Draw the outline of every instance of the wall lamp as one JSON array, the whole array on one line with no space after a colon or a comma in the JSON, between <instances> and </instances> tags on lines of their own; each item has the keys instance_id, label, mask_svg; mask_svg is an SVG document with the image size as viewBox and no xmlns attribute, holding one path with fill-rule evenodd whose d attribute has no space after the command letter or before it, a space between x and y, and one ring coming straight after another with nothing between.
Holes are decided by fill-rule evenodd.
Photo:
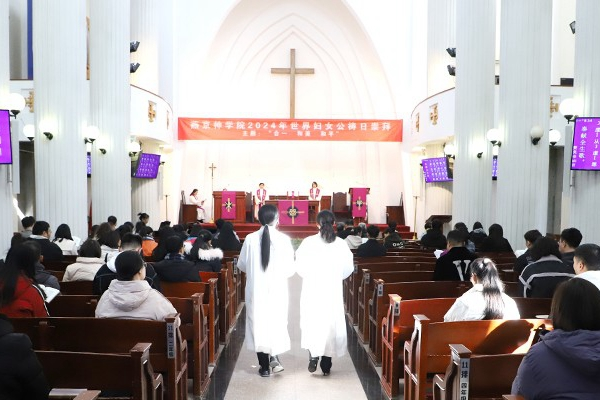
<instances>
[{"instance_id":1,"label":"wall lamp","mask_svg":"<svg viewBox=\"0 0 600 400\"><path fill-rule=\"evenodd\" d=\"M133 141L129 143L128 147L129 155L130 157L134 157L140 152L141 148L141 147L140 143L136 141Z\"/></svg>"},{"instance_id":2,"label":"wall lamp","mask_svg":"<svg viewBox=\"0 0 600 400\"><path fill-rule=\"evenodd\" d=\"M572 21L569 25L573 35L574 34L576 33L576 21Z\"/></svg>"},{"instance_id":3,"label":"wall lamp","mask_svg":"<svg viewBox=\"0 0 600 400\"><path fill-rule=\"evenodd\" d=\"M571 98L567 98L560 102L559 108L559 112L567 119L567 123L574 121L577 117L582 108L581 104L578 100Z\"/></svg>"},{"instance_id":4,"label":"wall lamp","mask_svg":"<svg viewBox=\"0 0 600 400\"><path fill-rule=\"evenodd\" d=\"M33 124L26 124L23 128L23 133L27 138L29 141L33 141L35 136L35 128Z\"/></svg>"},{"instance_id":5,"label":"wall lamp","mask_svg":"<svg viewBox=\"0 0 600 400\"><path fill-rule=\"evenodd\" d=\"M53 122L46 120L41 122L40 122L38 126L39 130L45 135L48 140L52 140L54 135L50 132L55 131L55 126Z\"/></svg>"},{"instance_id":6,"label":"wall lamp","mask_svg":"<svg viewBox=\"0 0 600 400\"><path fill-rule=\"evenodd\" d=\"M16 119L17 115L25 108L26 104L25 98L21 94L17 93L10 93L8 100L8 104L9 112L12 117Z\"/></svg>"},{"instance_id":7,"label":"wall lamp","mask_svg":"<svg viewBox=\"0 0 600 400\"><path fill-rule=\"evenodd\" d=\"M453 143L445 143L443 147L443 151L444 153L447 157L455 159L456 155L456 149Z\"/></svg>"},{"instance_id":8,"label":"wall lamp","mask_svg":"<svg viewBox=\"0 0 600 400\"><path fill-rule=\"evenodd\" d=\"M549 131L549 143L551 146L555 146L560 140L561 139L561 135L560 131L556 130L557 129L553 129Z\"/></svg>"},{"instance_id":9,"label":"wall lamp","mask_svg":"<svg viewBox=\"0 0 600 400\"><path fill-rule=\"evenodd\" d=\"M51 132L45 131L43 133L46 137L48 140L52 140L53 138L53 134Z\"/></svg>"},{"instance_id":10,"label":"wall lamp","mask_svg":"<svg viewBox=\"0 0 600 400\"><path fill-rule=\"evenodd\" d=\"M500 135L500 130L496 128L492 128L487 131L486 137L489 142L495 147L497 146L501 146Z\"/></svg>"},{"instance_id":11,"label":"wall lamp","mask_svg":"<svg viewBox=\"0 0 600 400\"><path fill-rule=\"evenodd\" d=\"M450 76L455 76L456 72L456 67L451 65L447 65L447 69Z\"/></svg>"},{"instance_id":12,"label":"wall lamp","mask_svg":"<svg viewBox=\"0 0 600 400\"><path fill-rule=\"evenodd\" d=\"M530 133L531 141L533 145L537 145L543 136L544 132L543 128L537 125L536 125L531 128Z\"/></svg>"},{"instance_id":13,"label":"wall lamp","mask_svg":"<svg viewBox=\"0 0 600 400\"><path fill-rule=\"evenodd\" d=\"M104 148L99 148L100 153L104 154L102 155L106 154L107 150Z\"/></svg>"},{"instance_id":14,"label":"wall lamp","mask_svg":"<svg viewBox=\"0 0 600 400\"><path fill-rule=\"evenodd\" d=\"M456 56L456 47L448 47L450 48L446 48L447 53L451 56L449 57L455 58Z\"/></svg>"},{"instance_id":15,"label":"wall lamp","mask_svg":"<svg viewBox=\"0 0 600 400\"><path fill-rule=\"evenodd\" d=\"M130 63L130 73L135 73L138 69L140 65L139 63Z\"/></svg>"},{"instance_id":16,"label":"wall lamp","mask_svg":"<svg viewBox=\"0 0 600 400\"><path fill-rule=\"evenodd\" d=\"M99 130L96 126L90 125L85 128L85 132L84 143L93 143L99 136Z\"/></svg>"},{"instance_id":17,"label":"wall lamp","mask_svg":"<svg viewBox=\"0 0 600 400\"><path fill-rule=\"evenodd\" d=\"M134 41L130 42L130 53L133 53L137 51L140 44L140 42L138 41Z\"/></svg>"}]
</instances>

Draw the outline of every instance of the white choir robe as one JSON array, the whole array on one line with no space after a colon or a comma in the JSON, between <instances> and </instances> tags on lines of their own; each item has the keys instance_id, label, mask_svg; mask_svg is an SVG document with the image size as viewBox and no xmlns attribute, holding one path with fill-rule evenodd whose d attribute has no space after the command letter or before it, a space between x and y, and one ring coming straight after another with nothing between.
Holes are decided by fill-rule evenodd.
<instances>
[{"instance_id":1,"label":"white choir robe","mask_svg":"<svg viewBox=\"0 0 600 400\"><path fill-rule=\"evenodd\" d=\"M321 190L318 188L311 188L309 191L309 200L311 200L320 201L321 197Z\"/></svg>"},{"instance_id":2,"label":"white choir robe","mask_svg":"<svg viewBox=\"0 0 600 400\"><path fill-rule=\"evenodd\" d=\"M202 207L202 201L192 195L190 195L188 199L190 205L191 204L196 205L197 209L197 220L205 220L206 218L205 211Z\"/></svg>"},{"instance_id":3,"label":"white choir robe","mask_svg":"<svg viewBox=\"0 0 600 400\"><path fill-rule=\"evenodd\" d=\"M264 272L261 263L261 250L260 246L264 225L256 232L251 233L246 237L238 260L237 267L246 273L245 299L246 311L246 337L247 348L252 351L270 354L274 356L290 350L290 339L288 329L288 304L289 300L288 285L288 278L294 274L294 251L289 237L270 226L269 231L271 243L270 259L268 267Z\"/></svg>"},{"instance_id":4,"label":"white choir robe","mask_svg":"<svg viewBox=\"0 0 600 400\"><path fill-rule=\"evenodd\" d=\"M262 207L268 198L266 189L257 189L259 190L255 191L253 195L254 199L254 216L257 223L258 221L258 211L260 207Z\"/></svg>"},{"instance_id":5,"label":"white choir robe","mask_svg":"<svg viewBox=\"0 0 600 400\"><path fill-rule=\"evenodd\" d=\"M303 280L300 307L301 347L309 350L313 357L322 356L334 356L341 357L346 353L347 345L346 325L343 298L343 281L354 271L353 256L345 241L337 237L333 243L326 243L318 234L305 238L296 252L296 270Z\"/></svg>"}]
</instances>

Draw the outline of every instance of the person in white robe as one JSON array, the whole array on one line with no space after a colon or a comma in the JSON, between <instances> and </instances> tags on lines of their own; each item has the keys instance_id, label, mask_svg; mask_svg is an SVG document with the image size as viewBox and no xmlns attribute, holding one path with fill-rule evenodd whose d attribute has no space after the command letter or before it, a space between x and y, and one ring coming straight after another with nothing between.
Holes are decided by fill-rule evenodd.
<instances>
[{"instance_id":1,"label":"person in white robe","mask_svg":"<svg viewBox=\"0 0 600 400\"><path fill-rule=\"evenodd\" d=\"M189 204L191 204L196 205L197 211L197 221L203 223L206 217L205 211L203 207L203 205L205 201L204 199L202 200L199 198L198 189L193 189L188 198Z\"/></svg>"},{"instance_id":2,"label":"person in white robe","mask_svg":"<svg viewBox=\"0 0 600 400\"><path fill-rule=\"evenodd\" d=\"M260 184L259 182L259 187L254 194L254 216L255 220L259 219L258 216L258 212L261 207L265 205L266 200L268 199L267 195L267 191L265 188L265 184L261 182Z\"/></svg>"},{"instance_id":3,"label":"person in white robe","mask_svg":"<svg viewBox=\"0 0 600 400\"><path fill-rule=\"evenodd\" d=\"M343 281L354 271L353 256L345 241L335 235L333 226L334 222L334 214L328 210L323 210L317 216L317 222L320 232L303 240L296 252L296 271L303 278L300 305L301 347L309 350L309 372L315 372L320 357L320 366L324 375L329 375L332 364L332 356L340 357L346 354L347 338L343 299Z\"/></svg>"},{"instance_id":4,"label":"person in white robe","mask_svg":"<svg viewBox=\"0 0 600 400\"><path fill-rule=\"evenodd\" d=\"M246 343L248 349L257 353L259 364L259 374L264 377L270 376L270 367L275 372L283 371L278 355L290 350L290 339L288 329L288 278L294 274L294 253L290 238L276 229L278 221L278 209L273 205L266 205L261 207L258 213L259 220L262 226L259 230L250 234L246 237L238 259L237 267L246 273L246 284L245 288L246 304Z\"/></svg>"}]
</instances>

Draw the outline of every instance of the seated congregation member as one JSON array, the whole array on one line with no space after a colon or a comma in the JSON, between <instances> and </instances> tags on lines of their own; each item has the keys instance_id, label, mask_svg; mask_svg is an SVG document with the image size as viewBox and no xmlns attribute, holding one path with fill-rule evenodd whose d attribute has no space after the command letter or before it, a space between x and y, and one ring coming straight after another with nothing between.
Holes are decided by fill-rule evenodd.
<instances>
[{"instance_id":1,"label":"seated congregation member","mask_svg":"<svg viewBox=\"0 0 600 400\"><path fill-rule=\"evenodd\" d=\"M475 245L469 238L469 232L467 227L465 223L461 222L459 222L454 225L454 230L457 230L463 233L465 238L465 247L470 251L474 253L475 253L476 249Z\"/></svg>"},{"instance_id":2,"label":"seated congregation member","mask_svg":"<svg viewBox=\"0 0 600 400\"><path fill-rule=\"evenodd\" d=\"M166 239L166 250L168 252L163 261L152 264L161 281L170 282L200 282L201 280L199 275L200 269L194 262L187 260L184 255L184 251L183 240L178 236L172 236Z\"/></svg>"},{"instance_id":3,"label":"seated congregation member","mask_svg":"<svg viewBox=\"0 0 600 400\"><path fill-rule=\"evenodd\" d=\"M190 233L188 237L184 242L184 254L186 254L186 256L190 256L189 255L194 243L198 236L199 232L203 230L202 226L200 224L196 224L191 227Z\"/></svg>"},{"instance_id":4,"label":"seated congregation member","mask_svg":"<svg viewBox=\"0 0 600 400\"><path fill-rule=\"evenodd\" d=\"M471 277L468 267L472 260L476 259L476 255L470 251L465 246L466 234L457 230L453 230L448 233L447 240L447 252L439 257L436 261L434 272L433 279L439 281L468 281Z\"/></svg>"},{"instance_id":5,"label":"seated congregation member","mask_svg":"<svg viewBox=\"0 0 600 400\"><path fill-rule=\"evenodd\" d=\"M158 243L154 240L152 227L147 226L143 226L140 231L140 235L142 238L142 255L145 257L151 257L153 250L157 247Z\"/></svg>"},{"instance_id":6,"label":"seated congregation member","mask_svg":"<svg viewBox=\"0 0 600 400\"><path fill-rule=\"evenodd\" d=\"M496 265L488 258L477 258L469 265L470 277L473 287L456 300L444 317L444 322L471 320L508 319L520 319L520 314L518 308L514 300L504 293L504 286L499 277Z\"/></svg>"},{"instance_id":7,"label":"seated congregation member","mask_svg":"<svg viewBox=\"0 0 600 400\"><path fill-rule=\"evenodd\" d=\"M573 266L573 261L574 253L576 249L582 241L582 234L578 229L574 228L567 228L562 231L560 237L559 242L559 250L561 254L561 258L564 263L568 265Z\"/></svg>"},{"instance_id":8,"label":"seated congregation member","mask_svg":"<svg viewBox=\"0 0 600 400\"><path fill-rule=\"evenodd\" d=\"M511 394L523 396L527 399L598 399L600 395L600 317L600 290L586 279L571 279L559 285L552 301L551 311L553 330L543 335L540 341L532 346L522 361L512 386Z\"/></svg>"},{"instance_id":9,"label":"seated congregation member","mask_svg":"<svg viewBox=\"0 0 600 400\"><path fill-rule=\"evenodd\" d=\"M57 244L61 249L64 255L78 255L78 245L76 241L72 238L70 227L66 224L60 224L55 233L53 243Z\"/></svg>"},{"instance_id":10,"label":"seated congregation member","mask_svg":"<svg viewBox=\"0 0 600 400\"><path fill-rule=\"evenodd\" d=\"M544 236L537 230L528 230L524 235L526 250L523 254L518 257L513 267L513 271L520 275L525 267L534 261L530 250L534 243L538 238Z\"/></svg>"},{"instance_id":11,"label":"seated congregation member","mask_svg":"<svg viewBox=\"0 0 600 400\"><path fill-rule=\"evenodd\" d=\"M107 218L107 222L110 226L112 230L116 230L117 228L117 219L116 217L111 215Z\"/></svg>"},{"instance_id":12,"label":"seated congregation member","mask_svg":"<svg viewBox=\"0 0 600 400\"><path fill-rule=\"evenodd\" d=\"M95 314L96 318L116 318L162 320L168 315L177 313L172 305L160 292L152 288L145 279L146 275L146 265L138 251L127 250L120 253L115 259L116 275L117 279L113 280L98 302Z\"/></svg>"},{"instance_id":13,"label":"seated congregation member","mask_svg":"<svg viewBox=\"0 0 600 400\"><path fill-rule=\"evenodd\" d=\"M169 226L164 226L161 228L159 228L158 232L155 232L155 238L158 244L157 245L152 252L151 259L153 261L159 261L163 260L167 253L166 246L166 239L171 236L177 236L176 232Z\"/></svg>"},{"instance_id":14,"label":"seated congregation member","mask_svg":"<svg viewBox=\"0 0 600 400\"><path fill-rule=\"evenodd\" d=\"M149 216L147 213L141 212L137 214L139 220L135 223L134 233L139 234L141 230L142 227L147 225L149 221Z\"/></svg>"},{"instance_id":15,"label":"seated congregation member","mask_svg":"<svg viewBox=\"0 0 600 400\"><path fill-rule=\"evenodd\" d=\"M41 253L45 261L61 261L63 258L63 252L61 248L56 244L50 241L51 234L51 230L49 224L45 221L36 221L32 229L32 233L30 237L31 240L35 240L41 247Z\"/></svg>"},{"instance_id":16,"label":"seated congregation member","mask_svg":"<svg viewBox=\"0 0 600 400\"><path fill-rule=\"evenodd\" d=\"M424 231L421 235L419 240L421 240L432 228L432 223L430 222L426 222L424 225Z\"/></svg>"},{"instance_id":17,"label":"seated congregation member","mask_svg":"<svg viewBox=\"0 0 600 400\"><path fill-rule=\"evenodd\" d=\"M584 244L577 247L573 258L574 262L573 267L577 278L585 279L597 286L600 291L600 246L593 244Z\"/></svg>"},{"instance_id":18,"label":"seated congregation member","mask_svg":"<svg viewBox=\"0 0 600 400\"><path fill-rule=\"evenodd\" d=\"M12 325L5 315L0 314L0 398L7 400L27 399L28 400L47 400L50 388L46 379L41 365L34 352L30 338L26 334L20 333L15 333Z\"/></svg>"},{"instance_id":19,"label":"seated congregation member","mask_svg":"<svg viewBox=\"0 0 600 400\"><path fill-rule=\"evenodd\" d=\"M379 243L377 240L379 233L379 228L374 225L369 225L367 229L368 239L366 242L359 246L357 250L356 255L360 257L373 257L384 256L387 251L383 244Z\"/></svg>"},{"instance_id":20,"label":"seated congregation member","mask_svg":"<svg viewBox=\"0 0 600 400\"><path fill-rule=\"evenodd\" d=\"M478 248L479 252L508 252L512 253L513 251L512 247L507 239L503 237L503 229L501 225L497 224L492 224L489 228L489 235L486 237Z\"/></svg>"},{"instance_id":21,"label":"seated congregation member","mask_svg":"<svg viewBox=\"0 0 600 400\"><path fill-rule=\"evenodd\" d=\"M24 238L28 238L31 236L32 232L33 225L34 225L36 221L34 217L32 216L25 216L21 221L22 227L23 225L23 231L22 229L21 234Z\"/></svg>"},{"instance_id":22,"label":"seated congregation member","mask_svg":"<svg viewBox=\"0 0 600 400\"><path fill-rule=\"evenodd\" d=\"M121 236L118 230L112 231L104 233L98 238L98 242L101 246L101 258L106 262L118 255L119 251L119 247L121 242Z\"/></svg>"},{"instance_id":23,"label":"seated congregation member","mask_svg":"<svg viewBox=\"0 0 600 400\"><path fill-rule=\"evenodd\" d=\"M93 295L102 295L108 288L112 280L116 279L117 275L115 260L116 257L113 257L100 268L93 279ZM141 253L142 241L141 236L130 233L123 236L119 250L124 251L132 250ZM151 264L147 264L145 270L145 279L150 285L153 288L160 291L160 280Z\"/></svg>"},{"instance_id":24,"label":"seated congregation member","mask_svg":"<svg viewBox=\"0 0 600 400\"><path fill-rule=\"evenodd\" d=\"M220 230L218 238L213 237L212 242L212 246L220 249L224 251L240 251L242 246L234 230L233 224L229 221L225 221L222 226Z\"/></svg>"},{"instance_id":25,"label":"seated congregation member","mask_svg":"<svg viewBox=\"0 0 600 400\"><path fill-rule=\"evenodd\" d=\"M223 227L223 225L225 222L226 221L221 218L220 218L215 221L216 230L214 234L213 235L213 240L215 240L219 237L221 228Z\"/></svg>"},{"instance_id":26,"label":"seated congregation member","mask_svg":"<svg viewBox=\"0 0 600 400\"><path fill-rule=\"evenodd\" d=\"M65 270L63 281L93 281L96 274L105 262L101 257L101 249L99 244L96 240L88 239L81 246L79 250L79 255L76 260L76 262L68 266Z\"/></svg>"},{"instance_id":27,"label":"seated congregation member","mask_svg":"<svg viewBox=\"0 0 600 400\"><path fill-rule=\"evenodd\" d=\"M400 235L395 229L396 228L388 227L384 233L384 246L388 249L394 249L403 248L405 244Z\"/></svg>"},{"instance_id":28,"label":"seated congregation member","mask_svg":"<svg viewBox=\"0 0 600 400\"><path fill-rule=\"evenodd\" d=\"M309 351L309 362L308 369L311 373L315 372L320 358L320 367L324 375L329 375L332 365L332 356L341 357L347 353L347 338L343 297L343 280L352 274L354 268L353 257L351 252L341 239L337 238L333 230L334 214L328 210L322 210L317 216L317 222L319 229L319 233L304 239L296 252L296 267L298 275L302 277L302 290L300 303L301 325L301 346Z\"/></svg>"},{"instance_id":29,"label":"seated congregation member","mask_svg":"<svg viewBox=\"0 0 600 400\"><path fill-rule=\"evenodd\" d=\"M221 261L223 257L223 251L218 248L213 248L211 243L212 235L208 230L201 230L198 235L190 252L190 259L196 263L200 271L215 272L220 272L222 268Z\"/></svg>"},{"instance_id":30,"label":"seated congregation member","mask_svg":"<svg viewBox=\"0 0 600 400\"><path fill-rule=\"evenodd\" d=\"M347 232L345 228L346 226L347 225L343 222L340 222L336 223L336 236L340 237L341 239L345 239L351 232Z\"/></svg>"},{"instance_id":31,"label":"seated congregation member","mask_svg":"<svg viewBox=\"0 0 600 400\"><path fill-rule=\"evenodd\" d=\"M353 230L351 234L347 236L344 240L350 249L356 249L363 244L362 232L362 228L358 226L353 229Z\"/></svg>"},{"instance_id":32,"label":"seated congregation member","mask_svg":"<svg viewBox=\"0 0 600 400\"><path fill-rule=\"evenodd\" d=\"M475 222L473 225L473 229L469 234L469 238L475 245L477 250L480 247L483 241L487 236L487 235L484 230L482 225L481 222Z\"/></svg>"},{"instance_id":33,"label":"seated congregation member","mask_svg":"<svg viewBox=\"0 0 600 400\"><path fill-rule=\"evenodd\" d=\"M440 250L445 249L447 245L446 238L442 231L443 224L439 219L434 219L431 223L431 228L421 239L421 245L426 248L434 248Z\"/></svg>"},{"instance_id":34,"label":"seated congregation member","mask_svg":"<svg viewBox=\"0 0 600 400\"><path fill-rule=\"evenodd\" d=\"M557 242L551 238L545 237L541 237L536 240L531 248L531 255L534 262L526 266L519 277L519 284L524 297L552 298L554 292L559 283L574 276L574 268L565 264L561 261Z\"/></svg>"},{"instance_id":35,"label":"seated congregation member","mask_svg":"<svg viewBox=\"0 0 600 400\"><path fill-rule=\"evenodd\" d=\"M111 225L106 222L102 222L95 231L92 229L95 233L92 237L98 240L107 233L113 231Z\"/></svg>"},{"instance_id":36,"label":"seated congregation member","mask_svg":"<svg viewBox=\"0 0 600 400\"><path fill-rule=\"evenodd\" d=\"M35 273L35 266L39 259L40 254L38 245L36 252L33 246L28 246L25 242L14 246L10 249L5 262L0 263L0 313L5 315L10 318L37 317L44 317L48 316L48 312L46 308L44 299L45 295L43 291L37 284L34 277Z\"/></svg>"},{"instance_id":37,"label":"seated congregation member","mask_svg":"<svg viewBox=\"0 0 600 400\"><path fill-rule=\"evenodd\" d=\"M34 277L35 281L40 285L54 288L60 290L58 279L52 274L45 269L41 262L42 258L41 252L41 248L38 242L33 240L26 240L23 244L33 252L36 256L38 261L35 264L35 273Z\"/></svg>"}]
</instances>

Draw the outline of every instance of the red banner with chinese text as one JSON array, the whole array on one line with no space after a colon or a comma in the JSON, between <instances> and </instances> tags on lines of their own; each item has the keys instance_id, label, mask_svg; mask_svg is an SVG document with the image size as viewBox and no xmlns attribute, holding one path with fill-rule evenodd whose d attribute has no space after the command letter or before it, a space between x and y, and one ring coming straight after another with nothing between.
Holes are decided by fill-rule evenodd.
<instances>
[{"instance_id":1,"label":"red banner with chinese text","mask_svg":"<svg viewBox=\"0 0 600 400\"><path fill-rule=\"evenodd\" d=\"M236 204L235 206L236 198L236 192L232 191L222 191L221 214L221 218L227 220L235 220L236 216Z\"/></svg>"},{"instance_id":2,"label":"red banner with chinese text","mask_svg":"<svg viewBox=\"0 0 600 400\"><path fill-rule=\"evenodd\" d=\"M367 200L368 188L351 188L352 195L351 193L352 201L351 199L352 211L352 218L366 218L367 208Z\"/></svg>"},{"instance_id":3,"label":"red banner with chinese text","mask_svg":"<svg viewBox=\"0 0 600 400\"><path fill-rule=\"evenodd\" d=\"M279 221L280 225L308 225L308 200L279 200L278 203L278 208L280 217Z\"/></svg>"},{"instance_id":4,"label":"red banner with chinese text","mask_svg":"<svg viewBox=\"0 0 600 400\"><path fill-rule=\"evenodd\" d=\"M255 119L207 118L178 118L178 140L287 140L346 141L402 142L403 125L402 120L343 120Z\"/></svg>"}]
</instances>

